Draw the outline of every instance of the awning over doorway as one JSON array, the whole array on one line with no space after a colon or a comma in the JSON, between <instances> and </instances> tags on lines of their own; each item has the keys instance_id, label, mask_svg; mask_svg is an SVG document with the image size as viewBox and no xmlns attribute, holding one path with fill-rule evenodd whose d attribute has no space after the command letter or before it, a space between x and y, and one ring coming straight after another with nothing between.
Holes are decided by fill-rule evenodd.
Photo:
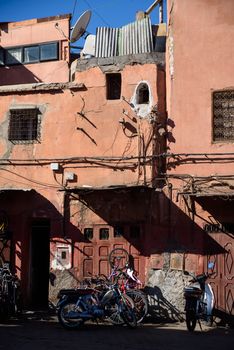
<instances>
[{"instance_id":1,"label":"awning over doorway","mask_svg":"<svg viewBox=\"0 0 234 350\"><path fill-rule=\"evenodd\" d=\"M94 192L111 191L123 191L140 190L147 191L152 190L156 190L153 188L148 186L142 185L132 185L134 186L128 185L113 185L109 186L98 187L92 186L84 186L69 188L60 190L68 193L85 194L86 194L96 191Z\"/></svg>"}]
</instances>

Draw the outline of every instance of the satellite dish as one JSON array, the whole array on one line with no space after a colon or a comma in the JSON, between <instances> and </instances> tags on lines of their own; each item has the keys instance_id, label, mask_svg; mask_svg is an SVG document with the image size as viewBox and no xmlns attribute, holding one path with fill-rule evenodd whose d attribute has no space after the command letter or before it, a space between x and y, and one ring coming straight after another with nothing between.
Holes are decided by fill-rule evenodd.
<instances>
[{"instance_id":1,"label":"satellite dish","mask_svg":"<svg viewBox=\"0 0 234 350\"><path fill-rule=\"evenodd\" d=\"M73 28L72 29L70 36L70 42L72 42L72 43L76 41L85 33L91 17L91 12L89 9L82 14L76 22Z\"/></svg>"}]
</instances>

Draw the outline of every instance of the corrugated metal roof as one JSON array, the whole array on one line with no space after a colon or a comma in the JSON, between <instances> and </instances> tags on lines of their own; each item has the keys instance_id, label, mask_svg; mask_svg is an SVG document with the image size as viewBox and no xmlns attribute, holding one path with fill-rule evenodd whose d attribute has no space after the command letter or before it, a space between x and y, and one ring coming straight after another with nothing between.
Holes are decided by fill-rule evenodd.
<instances>
[{"instance_id":1,"label":"corrugated metal roof","mask_svg":"<svg viewBox=\"0 0 234 350\"><path fill-rule=\"evenodd\" d=\"M120 29L119 44L119 55L124 55L144 53L151 52L153 51L153 44L152 27L151 22L149 18L144 19L131 23L125 26Z\"/></svg>"},{"instance_id":2,"label":"corrugated metal roof","mask_svg":"<svg viewBox=\"0 0 234 350\"><path fill-rule=\"evenodd\" d=\"M133 54L147 53L153 51L153 42L152 27L151 23L150 18L144 18L144 19L131 23L120 28L97 27L95 57L106 57L119 56Z\"/></svg>"},{"instance_id":3,"label":"corrugated metal roof","mask_svg":"<svg viewBox=\"0 0 234 350\"><path fill-rule=\"evenodd\" d=\"M98 27L97 30L96 36L95 57L108 57L117 56L118 54L118 44L119 28Z\"/></svg>"}]
</instances>

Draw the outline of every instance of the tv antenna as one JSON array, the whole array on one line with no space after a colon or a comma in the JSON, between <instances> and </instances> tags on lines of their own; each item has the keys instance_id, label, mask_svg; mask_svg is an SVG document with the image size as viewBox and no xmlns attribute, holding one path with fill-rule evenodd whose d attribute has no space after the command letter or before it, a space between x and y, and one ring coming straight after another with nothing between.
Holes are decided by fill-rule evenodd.
<instances>
[{"instance_id":1,"label":"tv antenna","mask_svg":"<svg viewBox=\"0 0 234 350\"><path fill-rule=\"evenodd\" d=\"M91 12L92 11L88 10L81 15L72 28L70 35L70 41L71 43L76 42L79 38L83 36L89 23L91 16Z\"/></svg>"}]
</instances>

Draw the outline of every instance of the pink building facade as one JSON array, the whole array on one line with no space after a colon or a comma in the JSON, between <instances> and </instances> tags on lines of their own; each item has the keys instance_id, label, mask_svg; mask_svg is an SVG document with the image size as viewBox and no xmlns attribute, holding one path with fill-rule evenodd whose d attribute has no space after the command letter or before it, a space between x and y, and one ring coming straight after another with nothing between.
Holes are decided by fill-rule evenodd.
<instances>
[{"instance_id":1,"label":"pink building facade","mask_svg":"<svg viewBox=\"0 0 234 350\"><path fill-rule=\"evenodd\" d=\"M8 31L1 43L3 54L2 71L11 70L11 76L2 75L3 82L0 88L1 104L1 162L3 175L1 179L1 214L2 226L1 257L3 261L9 261L21 280L24 304L37 307L46 305L49 297L53 302L60 287L78 286L79 280L92 274L109 273L108 255L114 247L124 247L130 252L134 260L134 266L145 283L151 250L150 238L153 233L148 220L157 220L151 212L151 207L158 204L154 192L155 177L163 165L154 156L155 152L163 152L165 145L165 78L164 53L139 54L117 57L81 59L74 63L76 67L69 81L68 66L63 49L69 47L68 37L69 15L53 18L6 24ZM46 62L41 62L41 51L56 40L60 51L56 57L50 56ZM41 22L50 31L49 44L42 35ZM19 43L6 40L13 37L14 29L21 30ZM39 50L38 62L29 67L24 59L32 59ZM33 75L39 77L39 82L24 74L25 68L33 70ZM30 42L26 40L32 25L34 35ZM9 54L15 64L9 65ZM19 78L15 70L21 70ZM54 76L48 79L48 71ZM66 41L61 33L68 35ZM53 45L47 53L53 52Z\"/></svg>"},{"instance_id":2,"label":"pink building facade","mask_svg":"<svg viewBox=\"0 0 234 350\"><path fill-rule=\"evenodd\" d=\"M193 265L190 270L206 271L208 261L213 261L215 265L211 283L214 290L218 315L233 315L233 264L234 252L233 243L234 221L233 215L234 147L233 110L234 98L232 72L234 67L233 60L233 46L234 28L232 24L232 16L234 5L232 1L221 2L217 1L205 2L197 1L176 0L168 2L168 27L166 68L167 66L167 100L168 122L168 147L167 168L167 178L170 183L170 194L174 208L177 213L172 214L171 230L175 243L181 251L185 266L188 252L194 254ZM189 245L180 245L181 237L186 237L192 249L187 249ZM179 212L187 216L188 225L179 219ZM203 244L200 248L196 249L198 240Z\"/></svg>"},{"instance_id":3,"label":"pink building facade","mask_svg":"<svg viewBox=\"0 0 234 350\"><path fill-rule=\"evenodd\" d=\"M152 309L159 317L161 309L154 306L155 300L160 300L164 314L166 309L168 318L178 319L183 307L184 270L199 272L206 270L208 261L215 262L214 278L212 279L219 315L232 315L233 285L233 153L233 132L232 47L233 29L231 25L232 1L227 1L224 9L217 0L212 4L199 1L168 0L167 53L156 51L107 57L83 57L71 63L69 51L69 15L1 25L1 39L2 55L0 97L0 140L1 166L0 187L2 234L0 246L2 260L9 261L21 280L25 305L46 306L48 298L54 301L59 288L77 286L82 278L92 274L109 273L108 254L114 247L124 247L132 255L134 266L146 287ZM50 37L45 37L44 32L51 32ZM197 12L201 16L190 16Z\"/></svg>"}]
</instances>

